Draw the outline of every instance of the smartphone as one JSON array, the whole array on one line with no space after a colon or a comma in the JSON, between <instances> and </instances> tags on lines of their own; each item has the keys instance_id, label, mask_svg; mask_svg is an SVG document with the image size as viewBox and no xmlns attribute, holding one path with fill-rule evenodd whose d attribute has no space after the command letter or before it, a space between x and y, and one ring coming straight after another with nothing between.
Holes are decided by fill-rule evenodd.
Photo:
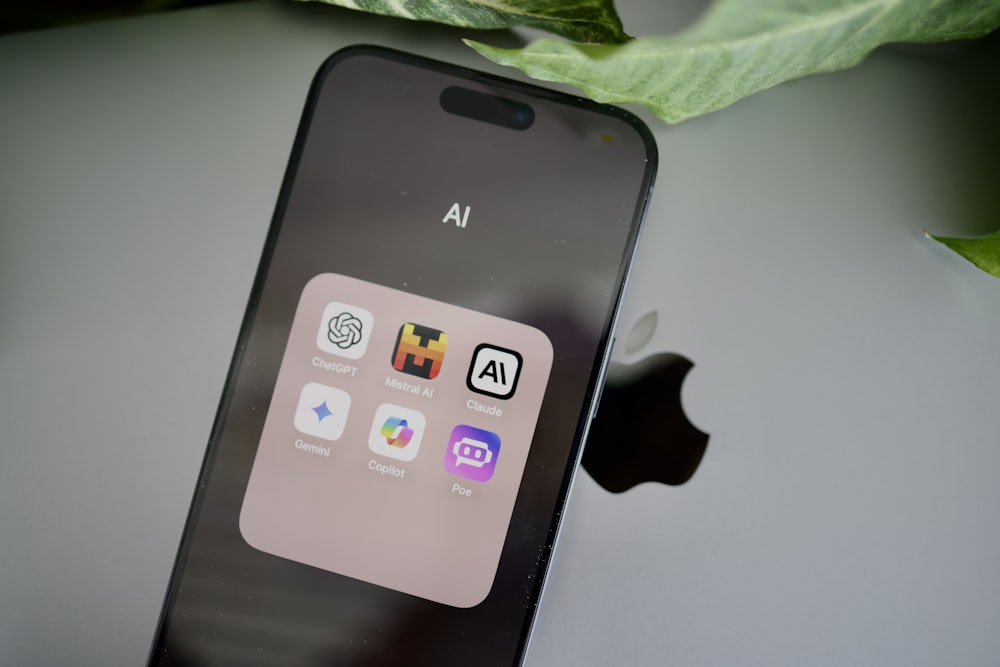
<instances>
[{"instance_id":1,"label":"smartphone","mask_svg":"<svg viewBox=\"0 0 1000 667\"><path fill-rule=\"evenodd\" d=\"M657 158L654 140L643 123L627 111L478 72L381 48L360 45L337 52L320 67L309 94L238 341L150 655L150 665L512 665L522 661L563 508L606 370L615 319L653 180Z\"/></svg>"}]
</instances>

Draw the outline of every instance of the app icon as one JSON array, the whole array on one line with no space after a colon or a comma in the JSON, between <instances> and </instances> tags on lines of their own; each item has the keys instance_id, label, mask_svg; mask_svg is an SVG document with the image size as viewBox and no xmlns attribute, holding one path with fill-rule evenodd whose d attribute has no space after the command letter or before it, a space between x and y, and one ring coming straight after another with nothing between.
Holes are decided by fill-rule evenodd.
<instances>
[{"instance_id":1,"label":"app icon","mask_svg":"<svg viewBox=\"0 0 1000 667\"><path fill-rule=\"evenodd\" d=\"M399 371L432 380L439 374L448 343L448 335L439 330L411 323L404 323L399 331L392 357L392 367Z\"/></svg>"},{"instance_id":2,"label":"app icon","mask_svg":"<svg viewBox=\"0 0 1000 667\"><path fill-rule=\"evenodd\" d=\"M523 360L521 355L515 351L484 343L478 345L474 353L467 377L467 385L470 390L501 399L507 399L514 395Z\"/></svg>"},{"instance_id":3,"label":"app icon","mask_svg":"<svg viewBox=\"0 0 1000 667\"><path fill-rule=\"evenodd\" d=\"M412 461L417 455L426 424L424 415L418 411L387 403L379 406L375 414L369 437L369 448L377 454L405 461Z\"/></svg>"},{"instance_id":4,"label":"app icon","mask_svg":"<svg viewBox=\"0 0 1000 667\"><path fill-rule=\"evenodd\" d=\"M493 476L500 449L500 437L492 432L466 425L459 425L454 428L450 437L444 461L445 468L449 473L479 482L486 482Z\"/></svg>"},{"instance_id":5,"label":"app icon","mask_svg":"<svg viewBox=\"0 0 1000 667\"><path fill-rule=\"evenodd\" d=\"M327 440L338 440L343 433L351 402L350 396L342 390L317 383L309 383L303 387L294 418L294 426L300 432Z\"/></svg>"},{"instance_id":6,"label":"app icon","mask_svg":"<svg viewBox=\"0 0 1000 667\"><path fill-rule=\"evenodd\" d=\"M372 313L365 309L340 302L330 302L324 310L316 340L318 347L326 352L352 359L360 359L365 353L374 319Z\"/></svg>"}]
</instances>

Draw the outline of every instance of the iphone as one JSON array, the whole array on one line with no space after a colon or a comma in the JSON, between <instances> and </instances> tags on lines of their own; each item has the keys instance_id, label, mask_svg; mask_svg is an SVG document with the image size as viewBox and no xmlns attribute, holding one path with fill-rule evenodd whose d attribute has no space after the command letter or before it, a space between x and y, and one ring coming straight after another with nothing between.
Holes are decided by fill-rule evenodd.
<instances>
[{"instance_id":1,"label":"iphone","mask_svg":"<svg viewBox=\"0 0 1000 667\"><path fill-rule=\"evenodd\" d=\"M603 379L620 301L658 159L651 133L633 114L610 106L381 48L361 46L337 52L322 65L310 91L257 274L150 656L151 665L513 665L523 658L562 512Z\"/></svg>"}]
</instances>

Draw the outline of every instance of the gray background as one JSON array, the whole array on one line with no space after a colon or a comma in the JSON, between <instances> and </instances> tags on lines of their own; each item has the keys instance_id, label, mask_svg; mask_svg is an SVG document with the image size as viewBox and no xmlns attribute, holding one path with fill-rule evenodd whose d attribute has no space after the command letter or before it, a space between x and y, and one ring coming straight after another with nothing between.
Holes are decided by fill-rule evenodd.
<instances>
[{"instance_id":1,"label":"gray background","mask_svg":"<svg viewBox=\"0 0 1000 667\"><path fill-rule=\"evenodd\" d=\"M1000 564L998 403L1000 283L922 237L922 229L972 236L997 226L997 48L993 46L882 50L858 69L787 84L706 117L671 128L646 115L661 147L660 175L621 324L620 340L643 314L656 309L659 324L646 346L618 360L632 361L657 351L679 352L696 362L683 390L687 413L713 440L694 480L679 488L645 485L613 497L583 474L578 477L528 663L994 665L1000 658ZM323 57L350 42L379 43L514 76L477 58L457 41L466 31L390 21L322 7L250 3L0 37L0 663L22 665L131 665L145 658L237 331L309 82ZM698 3L667 7L637 1L620 3L626 27L645 34L679 27L697 15Z\"/></svg>"}]
</instances>

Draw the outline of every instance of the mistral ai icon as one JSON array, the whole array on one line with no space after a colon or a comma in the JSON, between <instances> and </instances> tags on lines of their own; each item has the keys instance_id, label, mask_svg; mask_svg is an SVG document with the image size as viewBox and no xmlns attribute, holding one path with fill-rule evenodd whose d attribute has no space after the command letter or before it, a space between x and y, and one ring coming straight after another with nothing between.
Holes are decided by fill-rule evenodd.
<instances>
[{"instance_id":1,"label":"mistral ai icon","mask_svg":"<svg viewBox=\"0 0 1000 667\"><path fill-rule=\"evenodd\" d=\"M332 302L326 306L320 324L316 340L318 347L325 352L351 359L360 359L365 353L374 321L372 313L365 309L340 302Z\"/></svg>"},{"instance_id":2,"label":"mistral ai icon","mask_svg":"<svg viewBox=\"0 0 1000 667\"><path fill-rule=\"evenodd\" d=\"M427 379L435 379L440 372L448 345L448 337L445 332L429 327L407 322L402 325L398 334L391 359L392 366L395 370Z\"/></svg>"}]
</instances>

